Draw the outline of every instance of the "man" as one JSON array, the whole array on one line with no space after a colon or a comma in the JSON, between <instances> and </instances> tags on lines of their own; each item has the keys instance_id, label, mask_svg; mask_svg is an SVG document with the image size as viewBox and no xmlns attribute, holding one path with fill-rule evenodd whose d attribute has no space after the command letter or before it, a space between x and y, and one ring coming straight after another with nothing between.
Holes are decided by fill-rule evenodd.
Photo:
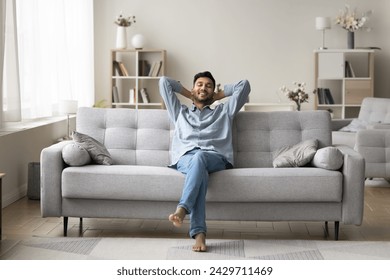
<instances>
[{"instance_id":1,"label":"man","mask_svg":"<svg viewBox=\"0 0 390 280\"><path fill-rule=\"evenodd\" d=\"M186 215L190 214L190 237L196 239L192 251L203 252L207 250L206 242L205 202L208 180L208 174L233 167L232 133L231 128L234 117L241 108L247 101L250 90L249 81L243 80L235 84L225 85L224 90L215 92L215 80L210 72L206 71L194 75L193 88L190 92L178 82L166 77L160 79L160 92L165 103L171 120L175 125L175 131L172 143L172 167L186 175L182 195L175 212L169 216L169 220L177 227L181 226ZM181 104L175 93L179 93L193 101L191 108ZM231 97L226 103L217 105L213 110L210 106L212 103L225 97Z\"/></svg>"}]
</instances>

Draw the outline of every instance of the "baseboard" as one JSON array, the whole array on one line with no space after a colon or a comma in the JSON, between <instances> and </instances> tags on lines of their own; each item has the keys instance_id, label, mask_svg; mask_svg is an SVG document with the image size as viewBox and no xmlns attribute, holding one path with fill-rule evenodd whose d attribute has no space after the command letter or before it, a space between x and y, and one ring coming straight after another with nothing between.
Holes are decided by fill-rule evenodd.
<instances>
[{"instance_id":1,"label":"baseboard","mask_svg":"<svg viewBox=\"0 0 390 280\"><path fill-rule=\"evenodd\" d=\"M27 194L27 183L22 185L21 186L11 193L6 194L2 197L3 199L2 203L3 208L9 205L26 196ZM4 194L4 192L2 193Z\"/></svg>"}]
</instances>

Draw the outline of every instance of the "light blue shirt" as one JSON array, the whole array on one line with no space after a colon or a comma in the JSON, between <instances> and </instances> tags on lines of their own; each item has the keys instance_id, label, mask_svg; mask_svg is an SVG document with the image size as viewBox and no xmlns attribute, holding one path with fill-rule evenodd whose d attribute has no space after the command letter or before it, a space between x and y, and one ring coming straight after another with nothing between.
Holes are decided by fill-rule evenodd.
<instances>
[{"instance_id":1,"label":"light blue shirt","mask_svg":"<svg viewBox=\"0 0 390 280\"><path fill-rule=\"evenodd\" d=\"M171 164L175 165L183 154L191 150L198 148L216 152L225 156L228 161L233 165L232 126L233 118L247 101L250 90L250 83L246 80L242 80L235 84L224 85L224 93L226 97L230 97L226 103L220 104L213 109L207 106L200 111L194 104L189 108L181 103L175 93L180 93L182 89L182 85L178 82L167 77L161 77L159 85L160 89L160 93L166 105L171 120L175 126L175 130L172 142Z\"/></svg>"}]
</instances>

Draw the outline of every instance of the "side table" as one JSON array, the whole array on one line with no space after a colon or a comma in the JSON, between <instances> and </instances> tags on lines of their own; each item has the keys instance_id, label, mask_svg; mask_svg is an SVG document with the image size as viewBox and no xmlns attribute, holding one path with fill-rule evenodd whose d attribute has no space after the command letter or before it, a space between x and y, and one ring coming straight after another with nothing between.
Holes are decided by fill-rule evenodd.
<instances>
[{"instance_id":1,"label":"side table","mask_svg":"<svg viewBox=\"0 0 390 280\"><path fill-rule=\"evenodd\" d=\"M2 240L2 179L5 175L4 173L0 173L0 240Z\"/></svg>"}]
</instances>

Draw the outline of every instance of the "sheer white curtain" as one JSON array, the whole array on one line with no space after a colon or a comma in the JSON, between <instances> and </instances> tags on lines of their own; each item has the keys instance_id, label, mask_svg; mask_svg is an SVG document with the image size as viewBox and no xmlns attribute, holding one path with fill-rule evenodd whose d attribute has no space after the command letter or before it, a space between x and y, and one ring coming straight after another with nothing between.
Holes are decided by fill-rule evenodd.
<instances>
[{"instance_id":1,"label":"sheer white curtain","mask_svg":"<svg viewBox=\"0 0 390 280\"><path fill-rule=\"evenodd\" d=\"M3 69L4 57L5 37L5 18L6 0L0 0L0 127L2 126L3 122L3 116L2 112L3 104Z\"/></svg>"},{"instance_id":2,"label":"sheer white curtain","mask_svg":"<svg viewBox=\"0 0 390 280\"><path fill-rule=\"evenodd\" d=\"M3 96L4 109L3 116L3 121L21 121L21 106L20 91L19 68L17 37L16 10L16 5L15 0L6 0L6 19L5 23L6 27L5 32L5 45L4 68L4 76L3 87L4 91Z\"/></svg>"},{"instance_id":3,"label":"sheer white curtain","mask_svg":"<svg viewBox=\"0 0 390 280\"><path fill-rule=\"evenodd\" d=\"M22 118L27 119L57 115L61 100L78 100L79 106L92 106L94 101L93 28L93 0L16 0L16 12L18 35L18 49L21 105Z\"/></svg>"}]
</instances>

